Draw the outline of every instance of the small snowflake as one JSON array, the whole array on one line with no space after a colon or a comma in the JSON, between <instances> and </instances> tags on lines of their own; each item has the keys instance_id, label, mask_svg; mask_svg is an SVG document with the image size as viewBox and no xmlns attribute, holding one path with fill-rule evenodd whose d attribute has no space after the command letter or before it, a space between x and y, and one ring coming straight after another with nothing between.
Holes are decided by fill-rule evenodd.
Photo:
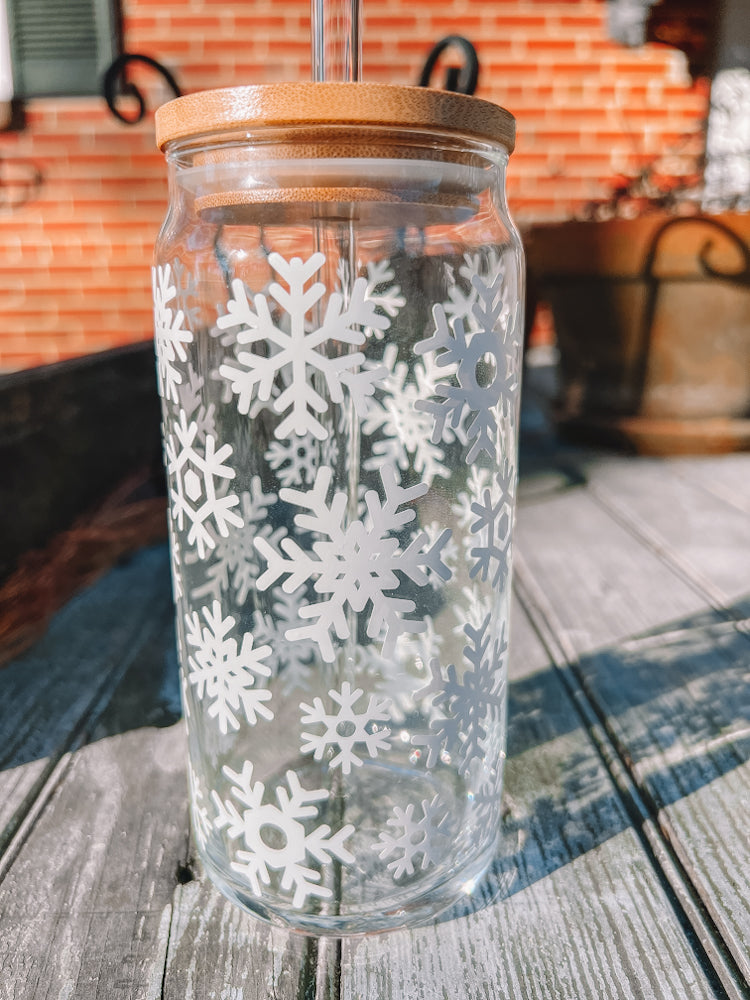
<instances>
[{"instance_id":1,"label":"small snowflake","mask_svg":"<svg viewBox=\"0 0 750 1000\"><path fill-rule=\"evenodd\" d=\"M213 543L211 561L206 570L206 581L191 591L192 598L198 600L208 597L219 599L226 593L231 593L237 605L243 605L253 587L260 571L254 542L258 536L276 542L283 529L274 530L269 520L269 509L277 500L276 493L263 493L260 475L252 478L249 491L243 491L239 496L243 526L222 537L209 529Z\"/></svg>"},{"instance_id":2,"label":"small snowflake","mask_svg":"<svg viewBox=\"0 0 750 1000\"><path fill-rule=\"evenodd\" d=\"M389 284L394 280L395 274L388 259L367 263L367 298L386 313L391 319L395 318L406 303L406 299L401 293L400 286ZM365 336L369 338L383 339L386 327L366 326L364 330Z\"/></svg>"},{"instance_id":3,"label":"small snowflake","mask_svg":"<svg viewBox=\"0 0 750 1000\"><path fill-rule=\"evenodd\" d=\"M177 386L182 383L182 374L175 364L178 360L184 362L188 360L185 345L193 341L193 333L184 327L185 316L182 309L174 310L172 303L176 305L177 290L173 280L170 263L152 268L152 283L154 310L155 349L157 361L157 375L159 395L178 404Z\"/></svg>"},{"instance_id":4,"label":"small snowflake","mask_svg":"<svg viewBox=\"0 0 750 1000\"><path fill-rule=\"evenodd\" d=\"M346 526L348 499L346 492L335 493L330 505L327 500L332 477L331 468L319 469L313 488L306 492L288 489L280 490L280 498L309 512L295 515L295 524L301 530L321 533L308 552L289 536L281 540L282 555L262 538L256 539L256 547L269 565L257 582L258 589L264 591L281 577L286 577L282 588L289 594L313 579L315 592L329 597L302 608L299 615L312 623L286 632L288 639L315 639L325 662L334 662L335 656L331 632L341 640L351 637L345 607L359 614L371 603L367 634L372 640L384 633L383 656L391 655L398 635L404 632L421 632L425 629L424 620L411 620L403 617L416 611L415 601L391 594L401 586L400 573L421 588L429 583L428 569L447 580L451 572L441 559L441 551L452 534L447 528L432 546L425 532L419 531L404 550L395 534L416 517L414 508L400 509L426 493L428 488L423 483L407 488L401 487L393 467L385 466L380 472L385 495L384 502L374 489L366 493L367 516Z\"/></svg>"},{"instance_id":5,"label":"small snowflake","mask_svg":"<svg viewBox=\"0 0 750 1000\"><path fill-rule=\"evenodd\" d=\"M312 706L302 703L300 707L303 713L301 720L303 725L321 725L325 727L323 734L302 733L303 743L300 750L304 754L313 752L315 761L321 761L328 747L338 748L338 752L330 761L331 768L340 766L345 775L350 773L352 765L361 766L363 762L354 750L362 743L371 758L377 757L378 750L387 750L389 746L390 729L376 725L388 721L389 698L381 699L371 694L365 711L356 711L355 704L364 693L359 687L353 691L349 682L343 682L340 692L329 690L329 697L340 707L332 712L327 712L322 699L316 696Z\"/></svg>"},{"instance_id":6,"label":"small snowflake","mask_svg":"<svg viewBox=\"0 0 750 1000\"><path fill-rule=\"evenodd\" d=\"M215 538L209 529L211 519L220 536L227 537L230 525L242 528L242 518L231 509L239 504L239 498L233 494L220 496L221 487L236 476L234 469L222 463L231 456L233 449L228 443L216 450L216 437L207 434L204 448L197 447L198 425L195 421L189 422L184 411L180 409L178 422L172 424L166 435L165 451L168 477L173 477L170 481L171 514L179 529L183 530L186 518L191 524L187 538L188 543L196 546L200 559L205 558L206 551L215 548Z\"/></svg>"},{"instance_id":7,"label":"small snowflake","mask_svg":"<svg viewBox=\"0 0 750 1000\"><path fill-rule=\"evenodd\" d=\"M191 812L196 840L200 849L205 849L212 828L212 824L207 807L204 803L204 795L198 777L191 764L188 764L188 773L190 794Z\"/></svg>"},{"instance_id":8,"label":"small snowflake","mask_svg":"<svg viewBox=\"0 0 750 1000\"><path fill-rule=\"evenodd\" d=\"M254 725L259 714L268 719L273 718L273 712L263 703L271 699L271 691L255 688L257 677L269 677L272 671L263 661L271 652L270 646L253 647L254 639L251 633L244 633L239 652L236 639L229 636L236 623L232 616L223 619L220 602L214 601L211 609L205 607L199 610L206 624L202 626L198 611L185 615L186 644L194 650L188 657L188 682L196 688L197 697L209 701L208 716L217 719L222 733L239 729L239 722L236 713L241 711L248 723Z\"/></svg>"},{"instance_id":9,"label":"small snowflake","mask_svg":"<svg viewBox=\"0 0 750 1000\"><path fill-rule=\"evenodd\" d=\"M288 693L298 687L306 689L313 675L312 667L318 644L310 639L298 639L291 641L286 638L286 633L300 621L300 611L304 604L302 591L287 595L283 590L276 593L270 613L264 613L257 609L254 616L254 627L256 639L269 645L272 651L269 661L273 671L273 675L280 678L284 689Z\"/></svg>"},{"instance_id":10,"label":"small snowflake","mask_svg":"<svg viewBox=\"0 0 750 1000\"><path fill-rule=\"evenodd\" d=\"M416 402L416 408L434 417L432 440L436 444L443 440L446 430L455 432L469 414L473 417L466 431L467 439L473 442L465 459L470 464L483 451L494 460L497 448L499 406L515 397L518 386L514 363L515 345L513 338L515 331L516 312L501 325L504 306L502 295L502 275L498 275L490 286L480 278L473 279L479 298L472 308L481 328L473 335L461 318L455 318L449 323L443 305L435 305L433 311L435 330L433 336L415 344L415 354L425 354L432 351L442 351L435 360L438 366L455 365L455 376L436 385L435 394L441 399Z\"/></svg>"},{"instance_id":11,"label":"small snowflake","mask_svg":"<svg viewBox=\"0 0 750 1000\"><path fill-rule=\"evenodd\" d=\"M287 487L294 486L311 485L319 468L324 465L333 466L338 458L338 446L336 440L332 437L322 442L309 433L308 435L283 442L273 440L265 454L265 458L269 465L275 472L281 485Z\"/></svg>"},{"instance_id":12,"label":"small snowflake","mask_svg":"<svg viewBox=\"0 0 750 1000\"><path fill-rule=\"evenodd\" d=\"M273 400L273 411L285 415L274 431L278 439L311 434L319 440L325 439L329 433L316 415L328 410L328 399L315 387L321 375L331 403L342 404L346 388L358 415L364 416L376 384L385 372L378 370L359 370L365 356L361 353L335 353L330 357L318 350L330 344L362 345L365 340L364 327L387 329L389 321L367 297L367 281L361 277L355 281L346 302L340 292L331 293L321 325L308 331L305 318L326 293L325 284L316 281L305 291L305 286L325 265L325 255L315 253L306 262L296 257L288 262L276 252L269 256L269 263L288 286L288 290L276 281L270 285L268 295L256 294L251 307L243 282L236 278L232 283L233 297L227 302L227 313L216 321L221 330L238 326L237 343L243 345L260 345L259 352L241 351L231 362L220 365L220 374L230 380L240 414L247 414L254 400L269 402L277 377L286 372L287 384ZM292 320L287 333L273 318L269 304L270 296Z\"/></svg>"},{"instance_id":13,"label":"small snowflake","mask_svg":"<svg viewBox=\"0 0 750 1000\"><path fill-rule=\"evenodd\" d=\"M187 365L187 380L181 384L177 391L179 407L185 412L187 419L196 423L198 427L196 441L204 443L207 437L216 435L215 412L215 407L213 403L206 405L202 391L205 384L204 378L198 375L191 363Z\"/></svg>"},{"instance_id":14,"label":"small snowflake","mask_svg":"<svg viewBox=\"0 0 750 1000\"><path fill-rule=\"evenodd\" d=\"M421 858L420 867L422 871L439 862L448 844L449 830L449 814L436 794L431 801L425 799L421 801L421 817L415 819L415 804L410 802L405 809L395 805L392 816L385 822L394 829L394 833L384 831L379 834L379 842L371 845L373 850L377 851L381 860L396 856L387 866L393 873L394 879L413 874L416 862Z\"/></svg>"},{"instance_id":15,"label":"small snowflake","mask_svg":"<svg viewBox=\"0 0 750 1000\"><path fill-rule=\"evenodd\" d=\"M369 470L380 468L384 464L396 464L404 472L411 465L429 487L436 476L447 478L450 473L444 462L444 454L440 445L432 440L433 417L416 406L419 400L425 400L434 394L435 388L422 363L416 363L412 369L417 382L407 382L408 368L406 362L396 362L398 347L389 343L384 353L383 362L389 373L382 383L383 391L372 407L363 424L363 432L369 435L379 432L384 436L372 444L373 456L363 464Z\"/></svg>"},{"instance_id":16,"label":"small snowflake","mask_svg":"<svg viewBox=\"0 0 750 1000\"><path fill-rule=\"evenodd\" d=\"M464 658L471 668L465 670L460 678L454 665L448 665L446 679L437 658L430 662L431 680L416 696L433 695L433 705L439 708L444 715L431 721L432 735L411 737L413 745L428 747L427 768L433 768L444 754L454 755L459 774L466 775L470 772L472 761L485 756L488 727L501 719L504 706L506 641L504 634L493 640L490 628L491 616L487 614L479 629L467 624L463 628L468 642L463 651Z\"/></svg>"},{"instance_id":17,"label":"small snowflake","mask_svg":"<svg viewBox=\"0 0 750 1000\"><path fill-rule=\"evenodd\" d=\"M225 830L231 839L241 838L246 849L237 849L231 868L248 878L254 895L261 896L261 885L271 885L270 870L282 872L280 886L282 891L294 891L292 906L301 908L309 897L330 898L333 890L320 884L322 874L305 865L308 856L321 865L328 865L333 858L350 865L356 859L343 844L354 831L353 825L346 825L333 834L329 825L322 824L308 832L303 821L318 817L317 803L328 799L328 792L324 789L307 790L302 787L296 774L290 770L286 772L286 789L282 784L276 787L277 805L263 802L266 787L261 781L252 783L253 765L247 760L238 774L225 765L222 772L232 784L231 794L243 808L239 810L231 798L221 799L215 790L211 793L217 812L214 824L218 830Z\"/></svg>"}]
</instances>

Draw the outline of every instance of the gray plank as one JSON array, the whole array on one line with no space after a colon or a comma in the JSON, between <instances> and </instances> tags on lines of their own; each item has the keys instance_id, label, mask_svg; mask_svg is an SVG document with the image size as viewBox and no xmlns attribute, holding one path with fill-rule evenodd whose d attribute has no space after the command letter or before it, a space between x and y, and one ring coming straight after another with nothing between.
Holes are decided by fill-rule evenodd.
<instances>
[{"instance_id":1,"label":"gray plank","mask_svg":"<svg viewBox=\"0 0 750 1000\"><path fill-rule=\"evenodd\" d=\"M184 731L179 718L179 694L164 549L138 555L130 564L112 572L59 616L45 641L23 659L28 685L12 672L8 675L29 706L38 703L33 726L25 715L19 715L12 759L35 764L45 752L58 753L73 728L89 742L72 752L64 752L38 791L38 803L10 842L0 877L0 996L17 1000L68 997L111 997L160 998L177 870L188 854ZM91 668L91 662L109 678L107 687ZM54 732L51 737L41 729L46 719ZM65 724L53 717L58 705ZM98 683L98 704L91 702Z\"/></svg>"},{"instance_id":2,"label":"gray plank","mask_svg":"<svg viewBox=\"0 0 750 1000\"><path fill-rule=\"evenodd\" d=\"M122 676L155 632L166 627L172 618L166 549L161 547L139 553L69 602L53 619L47 632L29 652L0 671L0 853L7 844L63 754L81 737L82 729L101 705L106 702Z\"/></svg>"},{"instance_id":3,"label":"gray plank","mask_svg":"<svg viewBox=\"0 0 750 1000\"><path fill-rule=\"evenodd\" d=\"M571 660L585 692L608 729L716 929L730 951L738 973L750 981L750 903L746 886L750 857L747 832L750 825L750 686L750 646L744 625L725 621L710 609L717 588L727 588L727 598L741 599L742 588L734 557L750 536L723 501L704 492L699 504L691 477L673 475L663 463L631 460L612 475L613 463L603 463L608 488L630 507L647 494L636 518L658 517L658 545L637 521L631 525L616 512L617 521L582 492L573 500L566 498L524 508L519 518L520 570L544 596L544 616ZM716 525L718 555L710 550L710 524ZM591 466L586 470L596 490L599 477ZM631 639L638 630L657 634L641 639ZM680 561L694 577L688 585ZM567 516L571 503L579 508L576 516ZM701 577L709 580L701 600Z\"/></svg>"},{"instance_id":4,"label":"gray plank","mask_svg":"<svg viewBox=\"0 0 750 1000\"><path fill-rule=\"evenodd\" d=\"M730 456L729 463L700 461L672 463L657 459L638 460L635 476L633 462L622 458L606 458L587 465L586 474L593 494L632 530L641 534L647 543L675 562L687 579L692 579L717 605L729 607L736 602L747 600L750 588L750 455ZM714 481L720 483L719 496L713 488ZM721 474L723 463L727 471Z\"/></svg>"},{"instance_id":5,"label":"gray plank","mask_svg":"<svg viewBox=\"0 0 750 1000\"><path fill-rule=\"evenodd\" d=\"M456 908L429 928L343 942L340 997L427 1000L437 997L488 998L495 1000L580 1000L597 997L660 1000L723 996L720 986L706 976L689 939L626 814L613 785L561 683L523 616L516 614L512 639L511 721L505 799L509 809L496 862L472 903Z\"/></svg>"}]
</instances>

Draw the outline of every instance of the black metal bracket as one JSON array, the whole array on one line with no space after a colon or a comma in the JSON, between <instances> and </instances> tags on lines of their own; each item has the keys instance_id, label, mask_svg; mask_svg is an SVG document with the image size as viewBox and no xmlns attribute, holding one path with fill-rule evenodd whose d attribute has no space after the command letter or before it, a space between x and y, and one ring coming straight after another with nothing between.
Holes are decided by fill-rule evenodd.
<instances>
[{"instance_id":1,"label":"black metal bracket","mask_svg":"<svg viewBox=\"0 0 750 1000\"><path fill-rule=\"evenodd\" d=\"M150 56L125 52L120 55L110 64L103 78L103 95L112 114L126 125L134 125L142 122L147 110L145 100L140 90L132 82L125 80L125 70L130 63L137 62L147 65L157 71L165 80L176 98L181 96L181 90L175 78L169 70ZM134 97L139 107L134 116L128 116L118 109L115 102L117 98L123 96Z\"/></svg>"},{"instance_id":2,"label":"black metal bracket","mask_svg":"<svg viewBox=\"0 0 750 1000\"><path fill-rule=\"evenodd\" d=\"M455 47L461 50L464 57L464 62L460 67L449 66L446 71L446 75L442 90L472 95L475 93L478 81L479 69L479 59L474 45L465 37L458 35L449 35L440 40L432 49L424 65L419 81L419 86L426 87L430 85L430 79L438 59L447 48Z\"/></svg>"}]
</instances>

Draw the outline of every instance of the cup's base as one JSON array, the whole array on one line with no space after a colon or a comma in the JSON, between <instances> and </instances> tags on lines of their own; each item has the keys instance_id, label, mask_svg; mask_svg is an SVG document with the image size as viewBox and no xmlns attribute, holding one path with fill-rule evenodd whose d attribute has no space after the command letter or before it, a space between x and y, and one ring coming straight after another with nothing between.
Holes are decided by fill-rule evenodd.
<instances>
[{"instance_id":1,"label":"cup's base","mask_svg":"<svg viewBox=\"0 0 750 1000\"><path fill-rule=\"evenodd\" d=\"M493 843L469 863L462 866L461 871L413 897L391 905L387 899L379 912L373 907L367 912L358 911L353 908L351 912L333 914L334 902L329 902L326 913L307 913L279 905L270 905L266 900L249 894L227 881L209 857L203 858L206 871L213 884L231 902L265 923L304 935L317 936L344 937L380 933L404 927L412 928L428 924L460 900L471 895L482 876L488 869L495 854L495 844Z\"/></svg>"}]
</instances>

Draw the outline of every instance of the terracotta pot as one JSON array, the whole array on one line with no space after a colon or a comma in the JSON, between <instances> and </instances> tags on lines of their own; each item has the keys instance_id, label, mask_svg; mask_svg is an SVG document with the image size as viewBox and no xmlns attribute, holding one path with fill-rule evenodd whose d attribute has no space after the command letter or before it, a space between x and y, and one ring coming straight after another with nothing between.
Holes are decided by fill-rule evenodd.
<instances>
[{"instance_id":1,"label":"terracotta pot","mask_svg":"<svg viewBox=\"0 0 750 1000\"><path fill-rule=\"evenodd\" d=\"M750 447L750 215L726 214L716 216L672 217L653 215L637 219L600 222L572 222L534 227L527 240L527 258L541 297L551 304L560 348L562 394L559 403L560 426L569 434L627 445L641 452L660 453L724 451Z\"/></svg>"}]
</instances>

